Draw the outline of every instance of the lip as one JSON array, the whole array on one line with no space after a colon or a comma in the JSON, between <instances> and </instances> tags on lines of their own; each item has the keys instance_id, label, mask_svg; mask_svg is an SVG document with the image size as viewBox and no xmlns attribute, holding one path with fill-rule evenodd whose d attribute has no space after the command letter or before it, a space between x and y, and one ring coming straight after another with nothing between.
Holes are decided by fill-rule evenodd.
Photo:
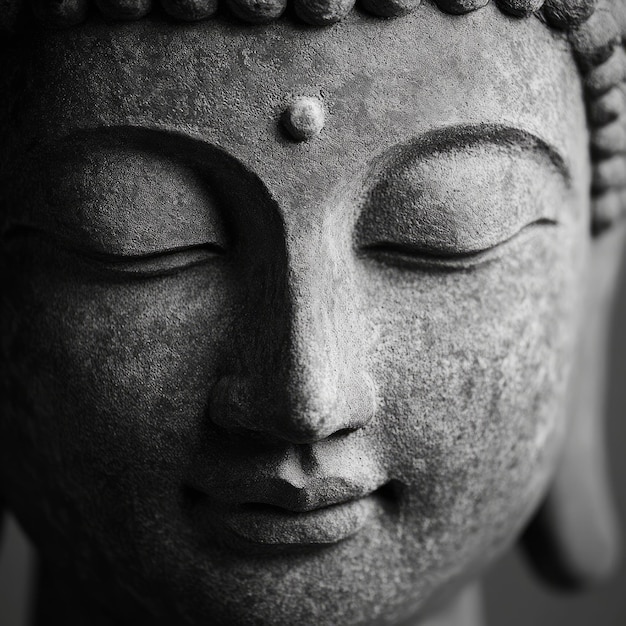
<instances>
[{"instance_id":1,"label":"lip","mask_svg":"<svg viewBox=\"0 0 626 626\"><path fill-rule=\"evenodd\" d=\"M238 505L267 505L294 513L304 513L336 505L343 504L366 497L381 487L381 483L343 477L319 476L302 474L297 476L278 476L274 475L266 476L250 484L242 485L223 494L223 501Z\"/></svg>"},{"instance_id":2,"label":"lip","mask_svg":"<svg viewBox=\"0 0 626 626\"><path fill-rule=\"evenodd\" d=\"M391 483L369 476L359 480L355 478L303 475L286 477L274 474L242 481L237 484L221 484L220 489L201 489L194 492L203 494L199 501L196 497L196 513L213 525L217 523L236 544L264 546L271 549L276 548L327 546L348 539L375 522L386 511L396 495Z\"/></svg>"},{"instance_id":3,"label":"lip","mask_svg":"<svg viewBox=\"0 0 626 626\"><path fill-rule=\"evenodd\" d=\"M361 498L300 511L264 504L246 504L231 508L224 516L224 522L228 529L240 537L255 544L282 546L306 546L334 544L353 536L370 523L381 511L382 503L378 494L373 493Z\"/></svg>"}]
</instances>

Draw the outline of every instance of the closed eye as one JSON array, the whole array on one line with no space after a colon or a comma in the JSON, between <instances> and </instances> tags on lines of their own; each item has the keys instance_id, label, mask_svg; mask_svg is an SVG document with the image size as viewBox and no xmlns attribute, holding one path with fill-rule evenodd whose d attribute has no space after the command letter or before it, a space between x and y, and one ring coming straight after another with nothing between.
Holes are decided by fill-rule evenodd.
<instances>
[{"instance_id":1,"label":"closed eye","mask_svg":"<svg viewBox=\"0 0 626 626\"><path fill-rule=\"evenodd\" d=\"M557 221L546 218L541 218L525 226L507 239L487 248L475 250L468 250L452 251L434 248L426 249L406 243L402 243L387 241L375 242L371 244L362 245L360 249L362 255L384 264L402 267L408 269L423 269L445 271L452 271L473 269L486 264L499 258L505 253L508 246L518 240L534 235L539 229L557 225Z\"/></svg>"},{"instance_id":2,"label":"closed eye","mask_svg":"<svg viewBox=\"0 0 626 626\"><path fill-rule=\"evenodd\" d=\"M7 243L20 241L37 243L42 242L56 246L77 257L99 272L107 275L131 278L145 278L170 275L208 262L225 255L226 251L223 246L210 242L137 253L116 253L98 250L78 243L65 236L48 232L36 227L21 225L13 225L5 233L3 238Z\"/></svg>"},{"instance_id":3,"label":"closed eye","mask_svg":"<svg viewBox=\"0 0 626 626\"><path fill-rule=\"evenodd\" d=\"M92 264L96 265L102 270L108 273L125 275L131 278L138 278L170 275L202 264L224 254L225 250L216 244L206 243L206 244L187 246L141 254L124 255L96 252L89 250L73 250Z\"/></svg>"}]
</instances>

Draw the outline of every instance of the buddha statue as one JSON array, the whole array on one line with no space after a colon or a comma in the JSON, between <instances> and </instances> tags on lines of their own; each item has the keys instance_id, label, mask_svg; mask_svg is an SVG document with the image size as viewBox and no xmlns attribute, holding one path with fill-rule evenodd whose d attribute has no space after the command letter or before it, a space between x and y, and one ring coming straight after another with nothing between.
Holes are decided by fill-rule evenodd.
<instances>
[{"instance_id":1,"label":"buddha statue","mask_svg":"<svg viewBox=\"0 0 626 626\"><path fill-rule=\"evenodd\" d=\"M623 246L626 205L626 8L622 0L378 0L192 0L4 0L2 14L2 235L2 416L0 420L0 499L30 537L39 557L36 625L354 625L477 626L482 621L477 588L485 569L518 541L541 576L559 585L585 585L609 575L615 563L618 537L605 478L602 407L607 324Z\"/></svg>"}]
</instances>

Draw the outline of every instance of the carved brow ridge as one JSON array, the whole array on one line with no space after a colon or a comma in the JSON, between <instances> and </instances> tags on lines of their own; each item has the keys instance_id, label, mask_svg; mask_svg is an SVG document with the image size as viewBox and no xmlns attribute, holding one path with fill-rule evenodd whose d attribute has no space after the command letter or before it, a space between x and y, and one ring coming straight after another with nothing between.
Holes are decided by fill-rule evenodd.
<instances>
[{"instance_id":1,"label":"carved brow ridge","mask_svg":"<svg viewBox=\"0 0 626 626\"><path fill-rule=\"evenodd\" d=\"M499 124L480 123L478 124L466 124L446 126L429 131L409 142L408 147L418 155L432 155L482 145L490 145L504 148L512 152L528 152L548 159L549 162L563 178L569 188L572 181L571 172L564 158L557 149L538 136L528 131L522 129Z\"/></svg>"},{"instance_id":2,"label":"carved brow ridge","mask_svg":"<svg viewBox=\"0 0 626 626\"><path fill-rule=\"evenodd\" d=\"M519 128L496 123L474 123L438 127L395 147L397 149L407 148L416 155L428 156L483 145L488 145L504 148L511 152L527 152L546 159L562 177L569 188L572 181L571 173L566 161L557 148L532 132ZM169 156L186 161L190 160L197 165L207 165L215 162L216 156L247 171L247 167L225 149L183 132L166 129L127 125L80 129L63 137L63 143L74 140L121 140L124 144L164 153Z\"/></svg>"}]
</instances>

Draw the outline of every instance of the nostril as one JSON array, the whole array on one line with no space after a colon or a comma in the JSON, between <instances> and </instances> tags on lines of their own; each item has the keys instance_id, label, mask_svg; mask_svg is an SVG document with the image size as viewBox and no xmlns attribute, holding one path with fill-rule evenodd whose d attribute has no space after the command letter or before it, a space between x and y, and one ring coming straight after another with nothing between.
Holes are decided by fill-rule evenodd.
<instances>
[{"instance_id":1,"label":"nostril","mask_svg":"<svg viewBox=\"0 0 626 626\"><path fill-rule=\"evenodd\" d=\"M355 426L351 428L343 428L337 431L331 435L331 437L336 438L341 438L346 436L358 430Z\"/></svg>"}]
</instances>

